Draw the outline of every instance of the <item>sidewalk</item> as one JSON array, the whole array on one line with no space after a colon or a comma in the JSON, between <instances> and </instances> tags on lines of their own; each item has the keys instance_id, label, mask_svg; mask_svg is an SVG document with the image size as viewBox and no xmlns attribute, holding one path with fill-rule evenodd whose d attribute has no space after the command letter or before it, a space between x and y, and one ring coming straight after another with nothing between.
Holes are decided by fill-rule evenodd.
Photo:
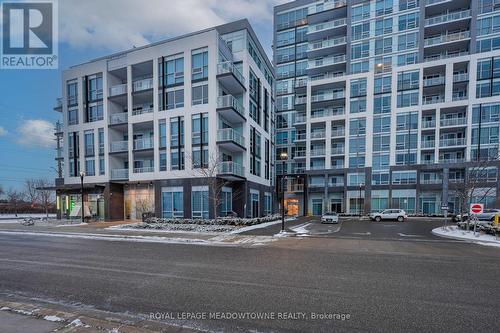
<instances>
[{"instance_id":1,"label":"sidewalk","mask_svg":"<svg viewBox=\"0 0 500 333\"><path fill-rule=\"evenodd\" d=\"M496 238L495 236L482 233L477 230L475 236L473 231L468 231L460 229L456 226L450 226L446 227L441 227L433 229L432 232L434 234L441 237L454 239L461 240L487 246L500 247L500 238Z\"/></svg>"},{"instance_id":2,"label":"sidewalk","mask_svg":"<svg viewBox=\"0 0 500 333\"><path fill-rule=\"evenodd\" d=\"M111 228L110 227L131 223L123 221L68 225L44 225L24 226L19 223L2 223L0 220L0 234L9 235L26 235L60 237L114 241L148 242L153 243L188 244L223 246L234 246L238 245L249 246L262 245L278 240L271 235L248 235L231 232L213 232L209 233L195 232L165 231L137 229L138 230Z\"/></svg>"},{"instance_id":3,"label":"sidewalk","mask_svg":"<svg viewBox=\"0 0 500 333\"><path fill-rule=\"evenodd\" d=\"M10 299L0 299L0 332L5 333L102 333L144 333L167 332L192 333L197 331L179 326L175 326L162 322L156 321L152 321L147 318L133 316L125 314L113 313L92 309L83 309L70 306L64 306L60 305L20 300L8 298Z\"/></svg>"}]
</instances>

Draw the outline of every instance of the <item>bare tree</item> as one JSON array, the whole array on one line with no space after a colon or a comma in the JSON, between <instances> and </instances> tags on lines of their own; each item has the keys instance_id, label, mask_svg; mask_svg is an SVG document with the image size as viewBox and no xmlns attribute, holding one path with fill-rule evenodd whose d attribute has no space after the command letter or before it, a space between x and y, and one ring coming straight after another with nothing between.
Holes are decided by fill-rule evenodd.
<instances>
[{"instance_id":1,"label":"bare tree","mask_svg":"<svg viewBox=\"0 0 500 333\"><path fill-rule=\"evenodd\" d=\"M488 182L488 174L492 167L494 167L498 164L499 158L498 151L495 151L495 153L473 162L466 168L463 181L461 181L450 183L450 190L454 192L459 201L459 208L458 213L463 217L469 210L469 206L474 198L478 202L484 202L487 197L496 193L497 182ZM467 230L469 230L469 223L470 219L467 219Z\"/></svg>"},{"instance_id":2,"label":"bare tree","mask_svg":"<svg viewBox=\"0 0 500 333\"><path fill-rule=\"evenodd\" d=\"M232 181L217 176L225 172L224 168L227 168L227 162L224 162L218 153L210 155L206 164L202 166L199 162L191 156L187 155L185 156L190 159L193 169L194 176L204 178L209 190L208 191L208 199L209 205L212 204L212 208L216 220L218 217L218 210L222 203L222 195L224 187L230 187ZM240 195L240 191L235 191L233 188L232 195L233 200Z\"/></svg>"},{"instance_id":3,"label":"bare tree","mask_svg":"<svg viewBox=\"0 0 500 333\"><path fill-rule=\"evenodd\" d=\"M2 186L0 184L0 198L5 192Z\"/></svg>"},{"instance_id":4,"label":"bare tree","mask_svg":"<svg viewBox=\"0 0 500 333\"><path fill-rule=\"evenodd\" d=\"M39 198L40 194L38 190L37 191L38 184L38 180L32 179L27 179L25 182L25 187L24 185L25 190L26 198L30 203L33 207L34 206L39 202Z\"/></svg>"},{"instance_id":5,"label":"bare tree","mask_svg":"<svg viewBox=\"0 0 500 333\"><path fill-rule=\"evenodd\" d=\"M24 192L11 188L6 192L7 199L10 205L14 210L14 212L17 218L19 204L22 202L25 196Z\"/></svg>"},{"instance_id":6,"label":"bare tree","mask_svg":"<svg viewBox=\"0 0 500 333\"><path fill-rule=\"evenodd\" d=\"M49 216L49 209L52 204L53 206L54 200L54 191L51 187L51 183L45 179L39 179L35 181L35 187L38 192L37 200L44 208L47 219Z\"/></svg>"}]
</instances>

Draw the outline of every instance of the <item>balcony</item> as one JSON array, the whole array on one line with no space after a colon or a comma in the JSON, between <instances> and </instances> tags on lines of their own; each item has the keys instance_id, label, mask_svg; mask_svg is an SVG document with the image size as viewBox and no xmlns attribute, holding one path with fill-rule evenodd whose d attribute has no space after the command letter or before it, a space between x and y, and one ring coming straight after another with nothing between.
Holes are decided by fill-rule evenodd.
<instances>
[{"instance_id":1,"label":"balcony","mask_svg":"<svg viewBox=\"0 0 500 333\"><path fill-rule=\"evenodd\" d=\"M344 128L340 128L334 129L332 128L331 134L332 138L340 137L344 137L345 135L345 130Z\"/></svg>"},{"instance_id":2,"label":"balcony","mask_svg":"<svg viewBox=\"0 0 500 333\"><path fill-rule=\"evenodd\" d=\"M434 128L436 127L436 121L434 120L424 120L426 121L422 121L422 126L421 126L423 129Z\"/></svg>"},{"instance_id":3,"label":"balcony","mask_svg":"<svg viewBox=\"0 0 500 333\"><path fill-rule=\"evenodd\" d=\"M312 110L311 113L311 118L317 118L335 116L344 115L345 112L344 107L337 107L333 108L327 108Z\"/></svg>"},{"instance_id":4,"label":"balcony","mask_svg":"<svg viewBox=\"0 0 500 333\"><path fill-rule=\"evenodd\" d=\"M323 148L319 148L321 149L315 148L317 149L312 149L310 152L310 156L313 157L324 157L325 155L325 149Z\"/></svg>"},{"instance_id":5,"label":"balcony","mask_svg":"<svg viewBox=\"0 0 500 333\"><path fill-rule=\"evenodd\" d=\"M465 82L469 80L469 77L468 73L458 73L453 75L453 82Z\"/></svg>"},{"instance_id":6,"label":"balcony","mask_svg":"<svg viewBox=\"0 0 500 333\"><path fill-rule=\"evenodd\" d=\"M458 101L467 100L468 98L467 90L464 90L460 91L453 91L452 96L452 101Z\"/></svg>"},{"instance_id":7,"label":"balcony","mask_svg":"<svg viewBox=\"0 0 500 333\"><path fill-rule=\"evenodd\" d=\"M144 138L142 139L138 139L134 140L134 150L141 150L152 149L154 148L153 139L154 138Z\"/></svg>"},{"instance_id":8,"label":"balcony","mask_svg":"<svg viewBox=\"0 0 500 333\"><path fill-rule=\"evenodd\" d=\"M311 131L310 136L310 137L312 140L316 139L318 140L325 139L325 130L317 130L315 131Z\"/></svg>"},{"instance_id":9,"label":"balcony","mask_svg":"<svg viewBox=\"0 0 500 333\"><path fill-rule=\"evenodd\" d=\"M423 140L421 143L421 149L434 149L435 147L435 141L433 140Z\"/></svg>"},{"instance_id":10,"label":"balcony","mask_svg":"<svg viewBox=\"0 0 500 333\"><path fill-rule=\"evenodd\" d=\"M133 169L133 173L150 173L154 172L154 167L141 167L139 168L135 168Z\"/></svg>"},{"instance_id":11,"label":"balcony","mask_svg":"<svg viewBox=\"0 0 500 333\"><path fill-rule=\"evenodd\" d=\"M426 62L441 60L457 57L469 55L469 51L465 50L460 50L462 51L450 52L444 52L427 56L424 59L425 63Z\"/></svg>"},{"instance_id":12,"label":"balcony","mask_svg":"<svg viewBox=\"0 0 500 333\"><path fill-rule=\"evenodd\" d=\"M437 185L442 184L442 179L421 179L420 182L420 184L433 185Z\"/></svg>"},{"instance_id":13,"label":"balcony","mask_svg":"<svg viewBox=\"0 0 500 333\"><path fill-rule=\"evenodd\" d=\"M58 111L62 111L62 98L57 98L56 101L54 108L54 110Z\"/></svg>"},{"instance_id":14,"label":"balcony","mask_svg":"<svg viewBox=\"0 0 500 333\"><path fill-rule=\"evenodd\" d=\"M443 85L445 84L445 76L437 76L439 77L424 78L423 83L424 87L428 87L432 86Z\"/></svg>"},{"instance_id":15,"label":"balcony","mask_svg":"<svg viewBox=\"0 0 500 333\"><path fill-rule=\"evenodd\" d=\"M294 84L294 88L297 89L303 88L308 86L307 85L308 80L306 79L296 79Z\"/></svg>"},{"instance_id":16,"label":"balcony","mask_svg":"<svg viewBox=\"0 0 500 333\"><path fill-rule=\"evenodd\" d=\"M126 124L128 123L128 113L126 112L122 113L111 114L109 117L109 125L113 125Z\"/></svg>"},{"instance_id":17,"label":"balcony","mask_svg":"<svg viewBox=\"0 0 500 333\"><path fill-rule=\"evenodd\" d=\"M333 49L338 46L345 46L347 41L345 36L336 38L320 40L318 41L310 42L308 46L308 55L311 57L315 57L327 55L333 53ZM337 52L341 50L339 49Z\"/></svg>"},{"instance_id":18,"label":"balcony","mask_svg":"<svg viewBox=\"0 0 500 333\"><path fill-rule=\"evenodd\" d=\"M54 132L57 136L57 134L62 134L63 132L63 127L61 122L57 121L55 124L54 128Z\"/></svg>"},{"instance_id":19,"label":"balcony","mask_svg":"<svg viewBox=\"0 0 500 333\"><path fill-rule=\"evenodd\" d=\"M448 22L460 20L470 18L471 16L471 10L462 10L464 11L459 11L450 13L446 13L441 15L436 16L425 19L425 26L429 26L438 24L442 24Z\"/></svg>"},{"instance_id":20,"label":"balcony","mask_svg":"<svg viewBox=\"0 0 500 333\"><path fill-rule=\"evenodd\" d=\"M309 25L307 34L312 38L314 37L319 38L321 38L328 35L328 34L333 32L332 30L339 27L343 27L347 25L347 21L346 18L341 18L339 19L333 20L316 24L312 25Z\"/></svg>"},{"instance_id":21,"label":"balcony","mask_svg":"<svg viewBox=\"0 0 500 333\"><path fill-rule=\"evenodd\" d=\"M307 138L307 134L304 132L298 132L300 133L296 133L295 142L300 141L305 141Z\"/></svg>"},{"instance_id":22,"label":"balcony","mask_svg":"<svg viewBox=\"0 0 500 333\"><path fill-rule=\"evenodd\" d=\"M303 97L295 97L295 103L293 104L298 105L302 105L307 103L307 97L305 96L301 96Z\"/></svg>"},{"instance_id":23,"label":"balcony","mask_svg":"<svg viewBox=\"0 0 500 333\"><path fill-rule=\"evenodd\" d=\"M345 154L345 147L333 147L331 150L331 154L334 155L341 155Z\"/></svg>"},{"instance_id":24,"label":"balcony","mask_svg":"<svg viewBox=\"0 0 500 333\"><path fill-rule=\"evenodd\" d=\"M112 169L111 172L111 177L110 175L111 180L128 180L129 178L129 169Z\"/></svg>"},{"instance_id":25,"label":"balcony","mask_svg":"<svg viewBox=\"0 0 500 333\"><path fill-rule=\"evenodd\" d=\"M133 110L132 112L132 116L140 115L149 113L153 113L153 108L149 107L145 108L138 108Z\"/></svg>"},{"instance_id":26,"label":"balcony","mask_svg":"<svg viewBox=\"0 0 500 333\"><path fill-rule=\"evenodd\" d=\"M147 78L139 80L133 82L133 92L137 92L144 91L151 89L153 89L153 79L151 78Z\"/></svg>"},{"instance_id":27,"label":"balcony","mask_svg":"<svg viewBox=\"0 0 500 333\"><path fill-rule=\"evenodd\" d=\"M465 146L466 144L466 139L464 138L450 138L446 139L440 139L440 147L450 147Z\"/></svg>"},{"instance_id":28,"label":"balcony","mask_svg":"<svg viewBox=\"0 0 500 333\"><path fill-rule=\"evenodd\" d=\"M297 150L296 149L294 158L305 158L306 156L306 150Z\"/></svg>"},{"instance_id":29,"label":"balcony","mask_svg":"<svg viewBox=\"0 0 500 333\"><path fill-rule=\"evenodd\" d=\"M223 96L219 96L217 100L217 112L224 118L231 123L235 124L240 123L246 121L245 113L245 109L238 99L237 99L231 95L227 95Z\"/></svg>"},{"instance_id":30,"label":"balcony","mask_svg":"<svg viewBox=\"0 0 500 333\"><path fill-rule=\"evenodd\" d=\"M114 142L111 142L110 147L110 153L117 153L124 152L128 152L128 141L118 141Z\"/></svg>"},{"instance_id":31,"label":"balcony","mask_svg":"<svg viewBox=\"0 0 500 333\"><path fill-rule=\"evenodd\" d=\"M425 5L426 6L430 6L440 4L451 2L453 0L426 0Z\"/></svg>"},{"instance_id":32,"label":"balcony","mask_svg":"<svg viewBox=\"0 0 500 333\"><path fill-rule=\"evenodd\" d=\"M424 40L424 46L426 47L438 45L451 42L459 41L470 38L470 31L464 31L455 33L447 34L443 34L438 36L426 38Z\"/></svg>"},{"instance_id":33,"label":"balcony","mask_svg":"<svg viewBox=\"0 0 500 333\"><path fill-rule=\"evenodd\" d=\"M444 96L439 95L436 95L432 96L423 96L422 103L423 104L425 105L430 104L443 103L444 101Z\"/></svg>"},{"instance_id":34,"label":"balcony","mask_svg":"<svg viewBox=\"0 0 500 333\"><path fill-rule=\"evenodd\" d=\"M304 125L306 122L306 116L302 114L297 114L295 117L293 124L296 125Z\"/></svg>"},{"instance_id":35,"label":"balcony","mask_svg":"<svg viewBox=\"0 0 500 333\"><path fill-rule=\"evenodd\" d=\"M318 14L319 13L330 10L343 7L346 6L346 0L341 0L331 1L325 0L324 2L315 4L308 7L308 15Z\"/></svg>"},{"instance_id":36,"label":"balcony","mask_svg":"<svg viewBox=\"0 0 500 333\"><path fill-rule=\"evenodd\" d=\"M440 121L440 127L462 126L467 124L467 118L463 117L458 117L454 118L442 119Z\"/></svg>"},{"instance_id":37,"label":"balcony","mask_svg":"<svg viewBox=\"0 0 500 333\"><path fill-rule=\"evenodd\" d=\"M237 152L246 150L245 145L245 138L233 129L231 128L226 128L224 129L219 129L217 133L217 144L221 147L228 150L233 152Z\"/></svg>"},{"instance_id":38,"label":"balcony","mask_svg":"<svg viewBox=\"0 0 500 333\"><path fill-rule=\"evenodd\" d=\"M308 69L310 75L314 75L315 74L319 71L320 72L326 70L325 67L333 67L340 64L345 64L346 60L346 56L345 54L341 54L339 55L334 55L322 58L311 60L308 61L308 65L307 69Z\"/></svg>"},{"instance_id":39,"label":"balcony","mask_svg":"<svg viewBox=\"0 0 500 333\"><path fill-rule=\"evenodd\" d=\"M218 173L219 177L220 177L231 180L240 180L245 177L245 168L240 164L230 161L226 161L224 162L220 162L219 166L218 167Z\"/></svg>"},{"instance_id":40,"label":"balcony","mask_svg":"<svg viewBox=\"0 0 500 333\"><path fill-rule=\"evenodd\" d=\"M122 95L127 93L127 84L118 84L120 85L113 86L109 88L109 97L112 97Z\"/></svg>"},{"instance_id":41,"label":"balcony","mask_svg":"<svg viewBox=\"0 0 500 333\"><path fill-rule=\"evenodd\" d=\"M304 190L304 184L288 184L287 188L287 192L303 192Z\"/></svg>"},{"instance_id":42,"label":"balcony","mask_svg":"<svg viewBox=\"0 0 500 333\"><path fill-rule=\"evenodd\" d=\"M63 148L61 147L55 149L56 153L55 159L57 160L61 160L64 159L63 150Z\"/></svg>"},{"instance_id":43,"label":"balcony","mask_svg":"<svg viewBox=\"0 0 500 333\"><path fill-rule=\"evenodd\" d=\"M463 158L440 158L439 161L439 163L445 164L460 163L464 163L465 161L465 159ZM450 181L451 183L451 180Z\"/></svg>"},{"instance_id":44,"label":"balcony","mask_svg":"<svg viewBox=\"0 0 500 333\"><path fill-rule=\"evenodd\" d=\"M228 61L217 64L217 77L223 86L227 89L229 93L234 94L240 94L246 91L245 84L245 80L243 76L233 63Z\"/></svg>"},{"instance_id":45,"label":"balcony","mask_svg":"<svg viewBox=\"0 0 500 333\"><path fill-rule=\"evenodd\" d=\"M311 95L311 102L317 102L328 101L337 99L341 99L345 98L345 92L342 90L338 91L331 91L325 92L321 94Z\"/></svg>"}]
</instances>

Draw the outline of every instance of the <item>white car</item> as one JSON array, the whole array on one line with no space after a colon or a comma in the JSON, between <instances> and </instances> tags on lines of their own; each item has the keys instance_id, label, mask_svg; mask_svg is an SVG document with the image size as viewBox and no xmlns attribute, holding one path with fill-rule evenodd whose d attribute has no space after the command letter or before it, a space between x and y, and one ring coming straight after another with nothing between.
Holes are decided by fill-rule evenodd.
<instances>
[{"instance_id":1,"label":"white car","mask_svg":"<svg viewBox=\"0 0 500 333\"><path fill-rule=\"evenodd\" d=\"M380 212L371 213L370 215L370 219L378 222L382 220L396 220L399 222L403 222L407 219L407 215L405 211L400 209L387 209Z\"/></svg>"},{"instance_id":2,"label":"white car","mask_svg":"<svg viewBox=\"0 0 500 333\"><path fill-rule=\"evenodd\" d=\"M335 223L333 224L339 223L339 219L337 213L333 212L330 212L323 214L321 218L321 223Z\"/></svg>"}]
</instances>

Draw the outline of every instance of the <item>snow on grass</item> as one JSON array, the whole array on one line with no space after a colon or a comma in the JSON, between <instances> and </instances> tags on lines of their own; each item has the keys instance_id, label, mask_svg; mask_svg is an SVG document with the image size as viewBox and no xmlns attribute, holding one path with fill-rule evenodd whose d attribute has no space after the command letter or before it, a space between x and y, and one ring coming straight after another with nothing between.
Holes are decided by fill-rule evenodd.
<instances>
[{"instance_id":1,"label":"snow on grass","mask_svg":"<svg viewBox=\"0 0 500 333\"><path fill-rule=\"evenodd\" d=\"M9 219L28 218L45 218L48 216L45 214L17 214L17 216L14 214L0 214L0 220L5 219ZM49 218L55 218L56 216L56 214L48 214Z\"/></svg>"},{"instance_id":2,"label":"snow on grass","mask_svg":"<svg viewBox=\"0 0 500 333\"><path fill-rule=\"evenodd\" d=\"M12 309L9 307L2 307L1 306L0 311L8 311Z\"/></svg>"},{"instance_id":3,"label":"snow on grass","mask_svg":"<svg viewBox=\"0 0 500 333\"><path fill-rule=\"evenodd\" d=\"M64 319L57 316L51 315L47 315L49 316L44 316L44 318L43 319L47 321L56 322L60 322L64 321Z\"/></svg>"},{"instance_id":4,"label":"snow on grass","mask_svg":"<svg viewBox=\"0 0 500 333\"><path fill-rule=\"evenodd\" d=\"M79 327L90 328L90 326L85 324L79 319L76 319L72 321L68 326Z\"/></svg>"},{"instance_id":5,"label":"snow on grass","mask_svg":"<svg viewBox=\"0 0 500 333\"><path fill-rule=\"evenodd\" d=\"M497 239L495 236L476 232L475 236L473 231L469 231L463 230L455 226L451 226L447 227L439 227L432 230L432 233L438 236L442 237L455 239L462 240L475 243L481 245L497 247L500 247L500 238Z\"/></svg>"}]
</instances>

